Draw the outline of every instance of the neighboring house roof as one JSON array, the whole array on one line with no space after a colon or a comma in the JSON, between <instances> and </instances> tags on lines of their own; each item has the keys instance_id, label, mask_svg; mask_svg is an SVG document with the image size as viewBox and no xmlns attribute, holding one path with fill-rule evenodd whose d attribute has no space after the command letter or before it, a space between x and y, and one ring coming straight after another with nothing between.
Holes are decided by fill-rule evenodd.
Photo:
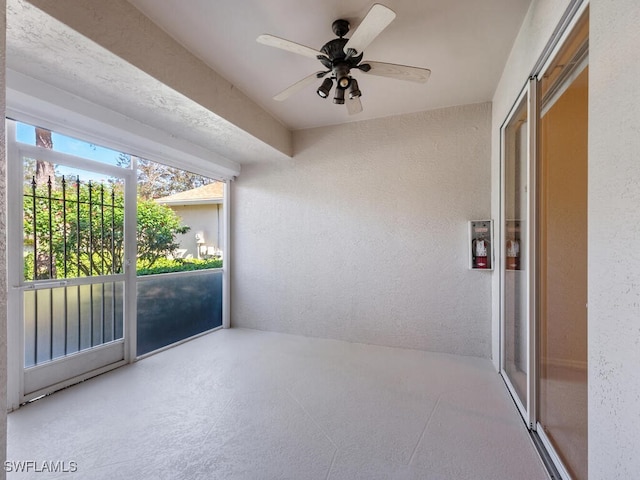
<instances>
[{"instance_id":1,"label":"neighboring house roof","mask_svg":"<svg viewBox=\"0 0 640 480\"><path fill-rule=\"evenodd\" d=\"M223 202L224 188L224 182L215 182L193 189L160 198L154 200L158 203L170 206L190 205L219 204Z\"/></svg>"}]
</instances>

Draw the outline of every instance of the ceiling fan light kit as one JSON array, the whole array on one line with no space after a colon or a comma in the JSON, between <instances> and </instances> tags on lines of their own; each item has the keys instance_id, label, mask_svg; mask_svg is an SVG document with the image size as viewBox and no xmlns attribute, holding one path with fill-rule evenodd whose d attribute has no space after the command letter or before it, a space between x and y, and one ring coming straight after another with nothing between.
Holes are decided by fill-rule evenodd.
<instances>
[{"instance_id":1,"label":"ceiling fan light kit","mask_svg":"<svg viewBox=\"0 0 640 480\"><path fill-rule=\"evenodd\" d=\"M333 85L333 81L332 78L325 78L323 82L319 88L318 87L317 94L322 98L327 98Z\"/></svg>"},{"instance_id":2,"label":"ceiling fan light kit","mask_svg":"<svg viewBox=\"0 0 640 480\"><path fill-rule=\"evenodd\" d=\"M274 99L280 101L284 100L315 80L330 74L317 89L317 94L322 98L328 98L335 79L336 85L333 104L346 104L349 115L363 111L360 99L362 95L357 81L351 74L351 70L358 70L364 73L422 83L427 81L431 73L429 69L379 62L362 62L364 49L392 22L396 15L392 10L382 4L374 4L352 35L350 39L344 38L351 28L348 20L340 19L333 22L332 29L337 38L329 41L318 51L306 46L267 34L261 35L257 38L257 42L319 60L327 70L314 73L297 82L275 96Z\"/></svg>"},{"instance_id":3,"label":"ceiling fan light kit","mask_svg":"<svg viewBox=\"0 0 640 480\"><path fill-rule=\"evenodd\" d=\"M349 92L349 99L353 99L361 97L361 92L359 89L358 83L356 79L352 77Z\"/></svg>"}]
</instances>

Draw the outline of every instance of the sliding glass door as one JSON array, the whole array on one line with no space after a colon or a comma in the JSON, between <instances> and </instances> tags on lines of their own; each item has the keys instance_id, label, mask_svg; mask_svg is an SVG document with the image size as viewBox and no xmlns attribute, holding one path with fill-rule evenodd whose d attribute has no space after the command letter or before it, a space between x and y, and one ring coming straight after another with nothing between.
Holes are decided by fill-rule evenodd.
<instances>
[{"instance_id":1,"label":"sliding glass door","mask_svg":"<svg viewBox=\"0 0 640 480\"><path fill-rule=\"evenodd\" d=\"M588 7L583 7L536 76L529 81L502 127L501 304L501 373L526 423L545 450L562 479L587 479L587 242L588 134Z\"/></svg>"}]
</instances>

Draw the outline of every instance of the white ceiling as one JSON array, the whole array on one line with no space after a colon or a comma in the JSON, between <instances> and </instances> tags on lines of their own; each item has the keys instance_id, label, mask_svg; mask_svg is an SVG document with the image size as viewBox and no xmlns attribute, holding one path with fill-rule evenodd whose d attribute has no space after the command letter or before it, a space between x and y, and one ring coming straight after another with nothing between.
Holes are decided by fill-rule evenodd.
<instances>
[{"instance_id":1,"label":"white ceiling","mask_svg":"<svg viewBox=\"0 0 640 480\"><path fill-rule=\"evenodd\" d=\"M273 101L272 97L296 81L323 68L318 61L259 44L255 40L261 33L269 33L318 49L334 37L330 23L342 17L352 23L352 33L373 4L371 0L127 0L184 46L290 129L300 129L382 117L443 107L490 101L530 1L526 0L382 0L398 14L396 18L365 51L364 59L426 67L432 70L431 78L425 85L356 73L362 92L363 113L349 117L344 107L317 96L315 82L284 102ZM188 143L205 160L218 157L242 164L278 161L291 154L230 122L204 106L172 89L25 0L7 0L7 68L158 130L156 137ZM14 74L12 88L17 91L24 87ZM7 89L7 101L11 106L13 89Z\"/></svg>"},{"instance_id":2,"label":"white ceiling","mask_svg":"<svg viewBox=\"0 0 640 480\"><path fill-rule=\"evenodd\" d=\"M365 51L364 59L426 67L432 70L431 78L425 85L356 73L362 93L363 113L348 116L345 108L317 96L315 83L284 102L273 101L272 97L296 81L323 68L318 61L259 44L255 40L259 34L268 33L318 49L335 37L330 27L334 19L343 18L350 22L352 32L374 2L369 0L216 0L128 0L132 4L184 46L291 129L300 129L427 110L449 106L490 101L529 4L531 0L383 0L384 4L396 11L397 17Z\"/></svg>"}]
</instances>

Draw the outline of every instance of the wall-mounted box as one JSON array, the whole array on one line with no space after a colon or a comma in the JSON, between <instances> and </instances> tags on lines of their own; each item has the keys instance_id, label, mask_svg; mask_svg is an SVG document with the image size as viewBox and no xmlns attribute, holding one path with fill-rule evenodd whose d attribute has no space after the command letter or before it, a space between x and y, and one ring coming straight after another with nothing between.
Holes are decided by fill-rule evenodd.
<instances>
[{"instance_id":1,"label":"wall-mounted box","mask_svg":"<svg viewBox=\"0 0 640 480\"><path fill-rule=\"evenodd\" d=\"M473 270L493 270L493 220L476 220L474 221L469 221L469 239L468 243L469 255L469 268Z\"/></svg>"}]
</instances>

